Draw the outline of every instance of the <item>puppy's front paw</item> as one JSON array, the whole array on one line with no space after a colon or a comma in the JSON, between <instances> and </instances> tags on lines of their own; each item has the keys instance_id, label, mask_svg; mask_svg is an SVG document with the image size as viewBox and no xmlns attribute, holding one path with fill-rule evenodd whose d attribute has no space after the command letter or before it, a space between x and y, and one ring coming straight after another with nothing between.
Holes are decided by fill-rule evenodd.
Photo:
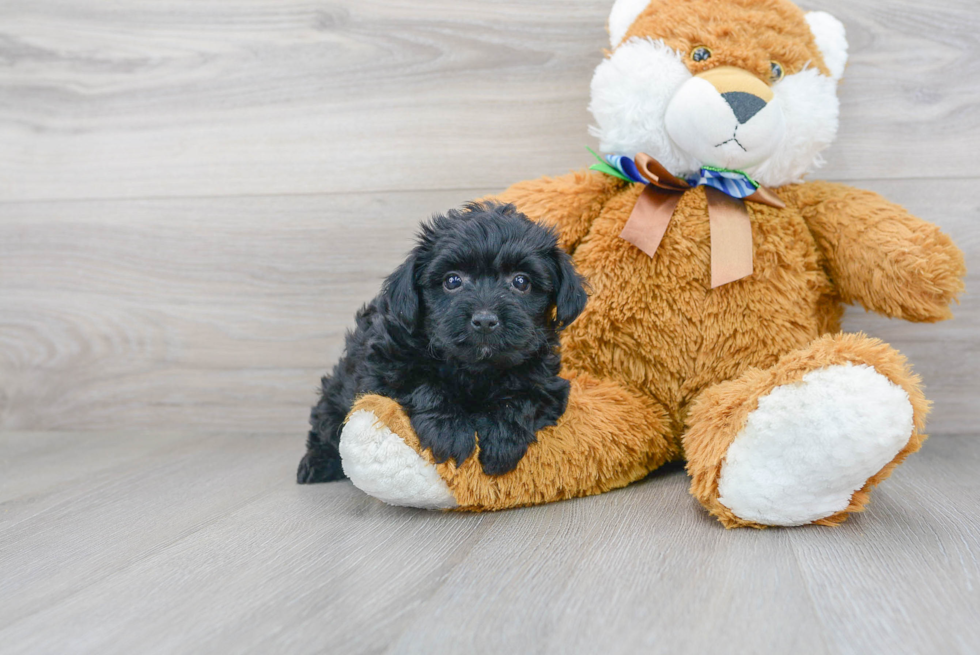
<instances>
[{"instance_id":1,"label":"puppy's front paw","mask_svg":"<svg viewBox=\"0 0 980 655\"><path fill-rule=\"evenodd\" d=\"M479 460L485 474L493 476L503 475L515 469L526 453L529 445L535 441L535 435L529 426L511 422L502 422L496 423L491 420L480 426L480 449Z\"/></svg>"},{"instance_id":2,"label":"puppy's front paw","mask_svg":"<svg viewBox=\"0 0 980 655\"><path fill-rule=\"evenodd\" d=\"M417 435L422 449L430 449L437 463L444 463L450 459L454 460L457 467L461 466L474 452L476 441L476 429L467 417L457 415L451 416L436 413L420 412L411 416L411 424Z\"/></svg>"}]
</instances>

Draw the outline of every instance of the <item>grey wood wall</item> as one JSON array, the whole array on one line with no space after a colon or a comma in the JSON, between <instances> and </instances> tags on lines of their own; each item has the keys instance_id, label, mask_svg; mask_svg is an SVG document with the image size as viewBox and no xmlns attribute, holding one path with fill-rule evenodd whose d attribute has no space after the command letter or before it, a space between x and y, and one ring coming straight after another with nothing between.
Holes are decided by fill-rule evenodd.
<instances>
[{"instance_id":1,"label":"grey wood wall","mask_svg":"<svg viewBox=\"0 0 980 655\"><path fill-rule=\"evenodd\" d=\"M302 431L319 376L336 358L353 313L404 254L418 220L522 179L587 166L588 85L606 41L604 26L611 0L275 0L173 0L165 1L3 0L0 4L0 430L207 429L227 432ZM965 251L973 272L980 258L980 9L975 0L810 0L805 7L833 12L848 26L852 58L842 89L842 131L820 176L879 191L949 231ZM976 434L980 355L975 272L955 321L935 326L912 325L850 311L846 326L881 336L906 353L925 378L936 407L930 430L937 434Z\"/></svg>"}]
</instances>

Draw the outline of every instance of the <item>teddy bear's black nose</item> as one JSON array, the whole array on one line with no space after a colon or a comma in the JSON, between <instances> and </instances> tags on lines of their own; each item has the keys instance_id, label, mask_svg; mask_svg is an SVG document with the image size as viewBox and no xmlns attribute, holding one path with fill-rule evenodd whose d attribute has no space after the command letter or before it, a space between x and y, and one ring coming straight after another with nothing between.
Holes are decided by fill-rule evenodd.
<instances>
[{"instance_id":1,"label":"teddy bear's black nose","mask_svg":"<svg viewBox=\"0 0 980 655\"><path fill-rule=\"evenodd\" d=\"M733 111L739 123L743 125L761 111L768 103L758 96L744 92L728 92L722 94L723 99L726 101Z\"/></svg>"}]
</instances>

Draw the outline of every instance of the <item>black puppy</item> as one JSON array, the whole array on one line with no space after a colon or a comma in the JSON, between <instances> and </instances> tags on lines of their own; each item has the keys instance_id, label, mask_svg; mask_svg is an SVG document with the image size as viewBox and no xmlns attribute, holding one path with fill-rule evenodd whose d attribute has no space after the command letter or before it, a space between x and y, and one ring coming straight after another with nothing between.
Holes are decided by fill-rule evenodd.
<instances>
[{"instance_id":1,"label":"black puppy","mask_svg":"<svg viewBox=\"0 0 980 655\"><path fill-rule=\"evenodd\" d=\"M347 335L345 353L330 376L322 378L321 399L311 412L307 451L298 468L298 483L330 482L344 477L338 449L343 422L358 395L372 392L397 400L405 410L423 448L430 448L439 463L452 458L460 466L473 452L478 434L482 469L491 476L514 470L540 429L555 424L566 408L570 383L560 377L559 331L580 315L588 299L581 279L551 230L533 223L511 205L471 204L423 225L412 254L385 282L380 295L357 312L355 330Z\"/></svg>"}]
</instances>

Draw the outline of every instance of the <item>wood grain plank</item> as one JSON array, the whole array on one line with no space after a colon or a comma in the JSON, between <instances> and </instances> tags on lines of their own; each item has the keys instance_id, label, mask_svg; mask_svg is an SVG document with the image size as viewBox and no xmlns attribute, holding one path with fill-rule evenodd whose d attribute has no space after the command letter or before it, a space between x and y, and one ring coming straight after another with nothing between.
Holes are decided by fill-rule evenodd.
<instances>
[{"instance_id":1,"label":"wood grain plank","mask_svg":"<svg viewBox=\"0 0 980 655\"><path fill-rule=\"evenodd\" d=\"M307 487L296 486L293 476L303 442L290 435L247 439L198 435L197 445L183 445L117 470L111 483L85 483L60 505L0 530L0 633L5 652L153 652L261 650L262 638L273 640L275 652L292 651L297 637L320 652L376 652L402 630L414 614L417 599L426 598L495 518L431 513L386 507L345 483ZM291 628L312 618L308 632L293 637ZM67 463L62 467L70 478L81 467ZM66 447L77 452L88 447L77 443Z\"/></svg>"},{"instance_id":2,"label":"wood grain plank","mask_svg":"<svg viewBox=\"0 0 980 655\"><path fill-rule=\"evenodd\" d=\"M87 433L83 436L76 433L70 438L79 439L85 444L72 443L64 433L5 432L0 435L0 531L26 518L51 509L76 495L80 487L103 484L136 463L183 446L186 442L201 441L202 434L152 433L132 431L127 439L121 439L117 433Z\"/></svg>"},{"instance_id":3,"label":"wood grain plank","mask_svg":"<svg viewBox=\"0 0 980 655\"><path fill-rule=\"evenodd\" d=\"M433 213L459 204L476 193L437 193L363 196L161 201L0 206L0 404L0 425L7 428L53 426L90 430L122 425L160 429L166 425L277 431L289 426L302 433L318 380L339 354L343 336L357 308L376 294L382 280L406 254L419 222Z\"/></svg>"},{"instance_id":4,"label":"wood grain plank","mask_svg":"<svg viewBox=\"0 0 980 655\"><path fill-rule=\"evenodd\" d=\"M975 653L980 646L980 548L980 515L980 482L975 473L980 462L976 439L940 438L933 439L876 494L870 508L844 537L823 530L788 531L808 588L824 625L835 627L825 634L833 651L841 654L890 653Z\"/></svg>"},{"instance_id":5,"label":"wood grain plank","mask_svg":"<svg viewBox=\"0 0 980 655\"><path fill-rule=\"evenodd\" d=\"M980 610L980 524L978 520L980 439L935 437L875 493L870 509L837 529L815 528L728 532L705 514L687 492L688 480L680 469L668 469L626 489L596 497L489 515L442 514L387 507L343 483L300 488L291 482L295 440L287 435L246 439L200 435L196 447L182 441L113 472L111 483L77 485L74 497L13 526L0 526L0 640L6 652L258 652L527 653L726 652L785 653L974 652L980 645L975 617ZM66 432L65 451L82 455L89 442ZM58 467L72 480L86 465L66 461ZM117 432L120 447L131 437Z\"/></svg>"},{"instance_id":6,"label":"wood grain plank","mask_svg":"<svg viewBox=\"0 0 980 655\"><path fill-rule=\"evenodd\" d=\"M980 138L980 59L980 42L976 38L980 17L972 0L944 3L942 8L913 0L875 0L857 3L844 0L799 1L806 9L828 11L840 19L847 29L851 55L841 90L841 125L837 143L827 151L828 164L818 177L847 181L868 178L951 178L976 177L969 153Z\"/></svg>"},{"instance_id":7,"label":"wood grain plank","mask_svg":"<svg viewBox=\"0 0 980 655\"><path fill-rule=\"evenodd\" d=\"M121 425L150 430L204 429L302 433L318 379L334 362L356 309L375 294L383 277L403 258L420 219L491 190L286 197L0 204L0 428L42 430L114 430ZM975 434L980 363L976 333L980 310L975 294L966 294L954 321L932 326L891 321L856 310L848 314L846 327L883 337L910 357L936 404L930 428L934 434ZM869 182L863 183L940 224L958 240L972 267L968 287L977 285L980 260L980 202L974 192L976 181Z\"/></svg>"},{"instance_id":8,"label":"wood grain plank","mask_svg":"<svg viewBox=\"0 0 980 655\"><path fill-rule=\"evenodd\" d=\"M438 621L417 621L387 652L439 652L450 628L461 651L479 653L677 653L726 652L827 654L825 636L785 533L731 533L718 528L689 495L687 476L673 468L613 494L549 507L549 515L510 521L507 535L483 539L419 613L438 616Z\"/></svg>"},{"instance_id":9,"label":"wood grain plank","mask_svg":"<svg viewBox=\"0 0 980 655\"><path fill-rule=\"evenodd\" d=\"M80 464L68 463L69 477L55 498L9 524L0 531L0 567L5 571L0 598L0 625L5 626L47 607L54 598L70 598L73 594L114 571L123 569L147 554L204 527L222 515L268 492L271 486L284 483L286 471L269 466L269 462L261 456L262 441L234 435L209 440L200 438L188 444L171 443L168 451L88 476L79 476ZM119 439L139 438L135 435L116 434Z\"/></svg>"},{"instance_id":10,"label":"wood grain plank","mask_svg":"<svg viewBox=\"0 0 980 655\"><path fill-rule=\"evenodd\" d=\"M604 46L608 0L543 0L534 3L463 0L284 2L175 0L165 7L131 2L90 3L79 0L35 0L0 4L0 200L238 195L430 189L500 188L521 179L562 172L588 164L588 85ZM850 29L853 57L842 90L843 130L823 175L832 179L977 177L980 167L972 153L980 146L980 20L972 0L950 0L938 8L912 0L813 0L805 5L837 13Z\"/></svg>"}]
</instances>

